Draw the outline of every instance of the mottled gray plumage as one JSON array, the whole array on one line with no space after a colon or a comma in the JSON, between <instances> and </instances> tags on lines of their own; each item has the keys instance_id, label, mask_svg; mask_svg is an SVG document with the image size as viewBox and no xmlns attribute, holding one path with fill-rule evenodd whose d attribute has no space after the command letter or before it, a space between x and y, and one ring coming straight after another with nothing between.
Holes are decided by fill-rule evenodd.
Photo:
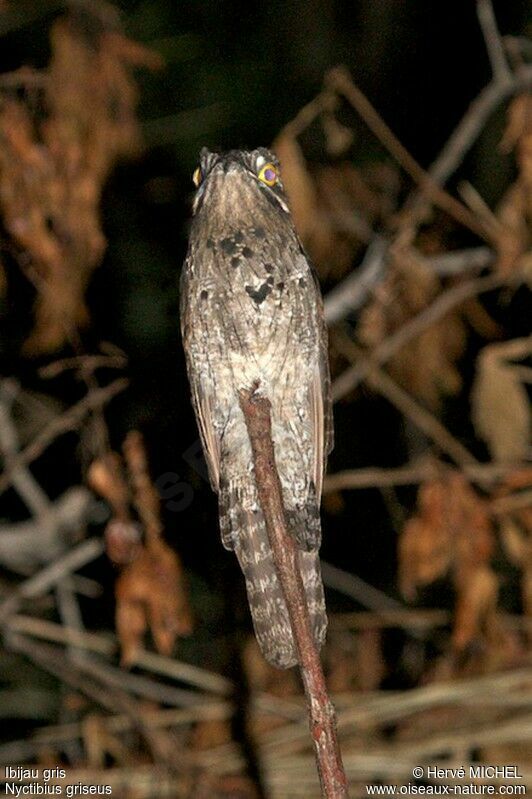
<instances>
[{"instance_id":1,"label":"mottled gray plumage","mask_svg":"<svg viewBox=\"0 0 532 799\"><path fill-rule=\"evenodd\" d=\"M333 443L327 344L320 293L314 274L295 232L280 179L271 187L257 177L266 163L279 167L273 154L262 148L251 152L233 151L221 155L201 151L202 181L196 194L188 252L182 275L181 324L191 390L213 489L218 493L221 534L225 547L234 550L243 571L257 639L267 660L284 669L298 662L285 602L276 573L254 480L251 448L237 393L258 383L260 392L270 400L274 446L289 528L299 546L299 562L317 645L323 644L327 624L318 553L321 538L319 508L325 462Z\"/></svg>"}]
</instances>

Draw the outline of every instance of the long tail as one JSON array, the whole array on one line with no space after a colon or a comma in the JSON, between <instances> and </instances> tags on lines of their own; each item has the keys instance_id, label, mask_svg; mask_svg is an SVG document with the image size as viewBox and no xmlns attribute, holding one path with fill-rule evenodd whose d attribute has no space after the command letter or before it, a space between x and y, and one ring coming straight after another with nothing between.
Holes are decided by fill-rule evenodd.
<instances>
[{"instance_id":1,"label":"long tail","mask_svg":"<svg viewBox=\"0 0 532 799\"><path fill-rule=\"evenodd\" d=\"M288 668L297 664L297 654L285 601L275 567L263 515L259 506L254 483L251 477L243 483L222 483L219 497L222 540L227 548L234 549L245 577L248 598L256 636L263 655L271 664L279 668ZM327 620L318 551L304 551L300 549L298 555L300 569L316 644L320 648L326 638ZM312 519L316 525L315 507L303 512L288 514L291 532L298 542L305 540L305 533L293 528Z\"/></svg>"}]
</instances>

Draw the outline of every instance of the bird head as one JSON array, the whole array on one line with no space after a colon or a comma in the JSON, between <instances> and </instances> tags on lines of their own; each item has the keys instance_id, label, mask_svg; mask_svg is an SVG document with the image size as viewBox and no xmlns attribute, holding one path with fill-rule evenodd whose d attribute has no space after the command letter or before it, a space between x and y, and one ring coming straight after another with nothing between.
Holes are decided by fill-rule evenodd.
<instances>
[{"instance_id":1,"label":"bird head","mask_svg":"<svg viewBox=\"0 0 532 799\"><path fill-rule=\"evenodd\" d=\"M251 151L233 150L223 153L215 153L203 148L200 154L200 162L194 173L193 178L196 189L193 205L194 215L205 211L210 214L238 215L251 213L255 214L260 213L261 205L271 204L288 214L289 210L280 175L279 162L273 153L265 148L259 148Z\"/></svg>"}]
</instances>

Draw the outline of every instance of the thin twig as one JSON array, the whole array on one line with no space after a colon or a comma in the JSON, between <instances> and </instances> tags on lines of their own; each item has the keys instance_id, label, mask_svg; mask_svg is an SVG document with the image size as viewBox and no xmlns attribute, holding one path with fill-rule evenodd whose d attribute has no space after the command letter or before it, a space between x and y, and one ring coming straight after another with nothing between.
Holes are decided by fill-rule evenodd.
<instances>
[{"instance_id":1,"label":"thin twig","mask_svg":"<svg viewBox=\"0 0 532 799\"><path fill-rule=\"evenodd\" d=\"M503 42L497 24L491 0L477 0L477 13L482 30L494 78L498 83L511 82L512 78L512 73L509 67L506 57Z\"/></svg>"},{"instance_id":2,"label":"thin twig","mask_svg":"<svg viewBox=\"0 0 532 799\"><path fill-rule=\"evenodd\" d=\"M382 236L377 236L367 249L361 264L327 294L324 300L324 309L325 319L328 325L335 324L362 307L376 287L387 274L386 265L389 244ZM456 276L471 272L476 272L491 265L495 259L495 254L490 248L482 246L426 257L416 253L416 256L426 264L428 268L440 277Z\"/></svg>"},{"instance_id":3,"label":"thin twig","mask_svg":"<svg viewBox=\"0 0 532 799\"><path fill-rule=\"evenodd\" d=\"M383 691L364 702L355 702L350 708L341 708L338 712L338 726L345 729L370 724L389 724L414 713L475 698L481 703L484 697L495 692L503 693L532 683L532 667L528 665L522 668L453 682L436 683L387 696ZM263 747L288 751L288 745L304 748L306 741L306 732L304 723L298 723L264 734Z\"/></svg>"},{"instance_id":4,"label":"thin twig","mask_svg":"<svg viewBox=\"0 0 532 799\"><path fill-rule=\"evenodd\" d=\"M406 416L444 452L448 455L460 466L467 464L477 464L477 460L445 427L437 418L413 398L379 367L374 364L373 359L365 358L363 350L354 343L345 335L336 330L332 339L338 351L365 371L364 378L373 388L385 397Z\"/></svg>"},{"instance_id":5,"label":"thin twig","mask_svg":"<svg viewBox=\"0 0 532 799\"><path fill-rule=\"evenodd\" d=\"M7 620L7 626L11 630L54 642L65 644L70 641L78 646L102 655L109 656L116 654L118 647L117 637L67 627L46 620L23 615L16 615ZM197 688L224 696L230 695L234 689L232 682L226 677L191 664L143 650L139 650L132 665L191 685Z\"/></svg>"},{"instance_id":6,"label":"thin twig","mask_svg":"<svg viewBox=\"0 0 532 799\"><path fill-rule=\"evenodd\" d=\"M208 704L200 704L195 707L180 709L173 708L169 709L145 710L144 714L151 727L156 728L187 726L193 723L212 720L221 721L229 720L234 712L234 708L227 702L216 700ZM12 749L19 746L21 756L5 758L5 748L0 745L0 762L18 762L27 758L36 758L45 745L59 744L81 738L85 732L82 722L71 722L37 729L30 740L27 739L9 742ZM128 732L134 726L131 717L121 714L101 718L102 727L111 734Z\"/></svg>"},{"instance_id":7,"label":"thin twig","mask_svg":"<svg viewBox=\"0 0 532 799\"><path fill-rule=\"evenodd\" d=\"M11 634L7 640L9 648L28 657L44 669L65 683L81 691L102 706L114 711L122 712L130 717L134 725L142 734L156 759L166 763L171 757L171 750L161 732L153 729L135 701L126 692L119 681L109 679L107 673L90 661L76 661L74 669L71 662L65 660L62 650L29 640L18 634Z\"/></svg>"},{"instance_id":8,"label":"thin twig","mask_svg":"<svg viewBox=\"0 0 532 799\"><path fill-rule=\"evenodd\" d=\"M326 476L324 480L323 494L349 489L365 489L385 486L408 485L417 485L427 480L434 479L447 466L442 463L436 465L432 462L408 464L404 466L392 468L384 468L376 467L347 470ZM503 463L471 464L461 464L461 469L470 481L485 484L490 481L495 482L518 468L520 464Z\"/></svg>"},{"instance_id":9,"label":"thin twig","mask_svg":"<svg viewBox=\"0 0 532 799\"><path fill-rule=\"evenodd\" d=\"M336 67L328 72L325 79L326 85L345 97L363 118L367 125L403 168L419 186L419 191L457 221L466 226L482 238L488 238L487 232L476 217L459 201L442 188L432 175L421 167L401 143L359 88L354 84L347 70L342 67Z\"/></svg>"},{"instance_id":10,"label":"thin twig","mask_svg":"<svg viewBox=\"0 0 532 799\"><path fill-rule=\"evenodd\" d=\"M509 97L520 92L529 89L532 85L532 66L527 66L522 69L519 74L514 75L511 82L492 81L473 101L438 156L427 171L437 183L443 185L457 169L483 130L489 117L498 106ZM418 191L407 204L410 209L417 208L424 200Z\"/></svg>"},{"instance_id":11,"label":"thin twig","mask_svg":"<svg viewBox=\"0 0 532 799\"><path fill-rule=\"evenodd\" d=\"M251 443L258 496L265 520L276 569L286 603L298 654L299 665L307 699L311 734L323 795L329 799L341 799L347 796L347 783L336 733L334 709L328 695L323 672L313 637L303 584L298 565L296 544L287 531L280 480L276 466L271 429L270 403L266 398L258 395L255 389L240 394L240 403Z\"/></svg>"},{"instance_id":12,"label":"thin twig","mask_svg":"<svg viewBox=\"0 0 532 799\"><path fill-rule=\"evenodd\" d=\"M365 607L375 611L400 610L404 609L404 605L368 583L357 576L329 563L321 560L322 579L327 586L355 600Z\"/></svg>"},{"instance_id":13,"label":"thin twig","mask_svg":"<svg viewBox=\"0 0 532 799\"><path fill-rule=\"evenodd\" d=\"M78 371L82 374L91 374L98 369L124 369L127 364L127 359L125 355L119 353L111 355L100 354L94 355L84 355L61 359L55 361L39 369L39 376L45 379L50 379L55 377L67 370L74 370Z\"/></svg>"},{"instance_id":14,"label":"thin twig","mask_svg":"<svg viewBox=\"0 0 532 799\"><path fill-rule=\"evenodd\" d=\"M45 89L49 81L49 75L45 72L26 67L22 67L11 72L0 74L0 89Z\"/></svg>"},{"instance_id":15,"label":"thin twig","mask_svg":"<svg viewBox=\"0 0 532 799\"><path fill-rule=\"evenodd\" d=\"M331 618L331 629L351 629L355 630L377 628L397 628L426 630L449 625L452 620L452 613L448 610L429 608L414 608L402 606L396 608L389 608L372 611L359 611L337 614Z\"/></svg>"},{"instance_id":16,"label":"thin twig","mask_svg":"<svg viewBox=\"0 0 532 799\"><path fill-rule=\"evenodd\" d=\"M326 324L331 325L346 317L348 313L355 311L363 304L371 291L384 275L385 271L385 258L389 243L382 236L377 236L367 248L362 264L344 280L327 294L324 303L324 312Z\"/></svg>"},{"instance_id":17,"label":"thin twig","mask_svg":"<svg viewBox=\"0 0 532 799\"><path fill-rule=\"evenodd\" d=\"M57 509L64 506L60 503L52 504L27 466L19 465L13 471L13 485L27 505L34 518L35 528L40 540L45 539L50 558L54 556L57 550L66 543L65 539L61 540L63 528ZM9 466L17 456L19 451L18 434L12 419L11 408L19 389L18 385L10 380L4 380L0 385L0 445L3 451L5 463ZM80 611L70 575L66 574L56 583L56 594L59 612L64 623L70 627L82 629L83 625ZM22 531L19 531L17 552L23 550ZM73 650L79 658L83 656L82 650ZM79 503L81 514L85 508L84 502ZM9 608L10 598L4 607L4 611ZM5 549L6 540L4 535L3 545ZM32 551L35 546L32 541Z\"/></svg>"},{"instance_id":18,"label":"thin twig","mask_svg":"<svg viewBox=\"0 0 532 799\"><path fill-rule=\"evenodd\" d=\"M12 379L5 379L0 384L0 448L4 458L4 462L9 468L16 459L19 449L18 434L12 416L12 406L19 391L19 385ZM13 485L33 516L39 518L42 522L46 520L50 506L49 500L41 487L27 468L19 465L13 468Z\"/></svg>"},{"instance_id":19,"label":"thin twig","mask_svg":"<svg viewBox=\"0 0 532 799\"><path fill-rule=\"evenodd\" d=\"M332 388L333 397L335 401L339 400L363 381L374 367L385 363L403 347L465 300L471 297L499 288L508 282L508 278L500 275L490 275L461 283L443 292L428 306L412 318L374 349L368 359L345 370L334 382Z\"/></svg>"},{"instance_id":20,"label":"thin twig","mask_svg":"<svg viewBox=\"0 0 532 799\"><path fill-rule=\"evenodd\" d=\"M0 476L0 493L6 490L12 481L14 471L21 466L27 465L37 458L57 437L76 428L87 414L100 408L125 389L129 383L126 379L121 378L104 387L93 390L59 417L49 422L27 447L14 458L11 463Z\"/></svg>"},{"instance_id":21,"label":"thin twig","mask_svg":"<svg viewBox=\"0 0 532 799\"><path fill-rule=\"evenodd\" d=\"M84 632L84 626L81 612L74 588L72 579L70 575L66 575L60 579L56 586L55 591L57 608L61 619L62 624L67 631L67 637L66 642L70 656L74 661L78 658L86 658L86 653L84 647L79 641L79 633Z\"/></svg>"},{"instance_id":22,"label":"thin twig","mask_svg":"<svg viewBox=\"0 0 532 799\"><path fill-rule=\"evenodd\" d=\"M515 493L509 496L501 497L492 500L489 504L489 510L496 516L508 514L516 511L532 508L532 490L528 490Z\"/></svg>"},{"instance_id":23,"label":"thin twig","mask_svg":"<svg viewBox=\"0 0 532 799\"><path fill-rule=\"evenodd\" d=\"M23 599L37 596L44 593L61 580L64 576L72 573L82 566L98 557L104 550L104 544L100 539L92 538L82 543L63 556L20 584L17 589L0 604L0 622L4 621L7 617L15 612Z\"/></svg>"}]
</instances>

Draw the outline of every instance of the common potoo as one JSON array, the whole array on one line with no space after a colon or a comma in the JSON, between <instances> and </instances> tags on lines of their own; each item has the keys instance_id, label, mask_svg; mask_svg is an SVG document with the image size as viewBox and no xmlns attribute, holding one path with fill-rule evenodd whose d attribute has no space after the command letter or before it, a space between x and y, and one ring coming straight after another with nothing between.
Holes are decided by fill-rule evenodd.
<instances>
[{"instance_id":1,"label":"common potoo","mask_svg":"<svg viewBox=\"0 0 532 799\"><path fill-rule=\"evenodd\" d=\"M200 165L193 176L197 187L187 258L182 273L181 300L181 324L191 392L213 488L218 493L221 535L224 547L235 551L244 575L257 640L267 661L284 669L298 662L286 606L275 568L255 484L251 448L238 394L255 386L271 403L272 435L289 530L297 542L299 563L316 643L320 647L325 638L327 622L318 553L321 535L319 509L325 462L333 442L327 343L320 292L312 269L297 237L284 193L275 156L262 147L251 152L239 151L217 154L202 150Z\"/></svg>"}]
</instances>

